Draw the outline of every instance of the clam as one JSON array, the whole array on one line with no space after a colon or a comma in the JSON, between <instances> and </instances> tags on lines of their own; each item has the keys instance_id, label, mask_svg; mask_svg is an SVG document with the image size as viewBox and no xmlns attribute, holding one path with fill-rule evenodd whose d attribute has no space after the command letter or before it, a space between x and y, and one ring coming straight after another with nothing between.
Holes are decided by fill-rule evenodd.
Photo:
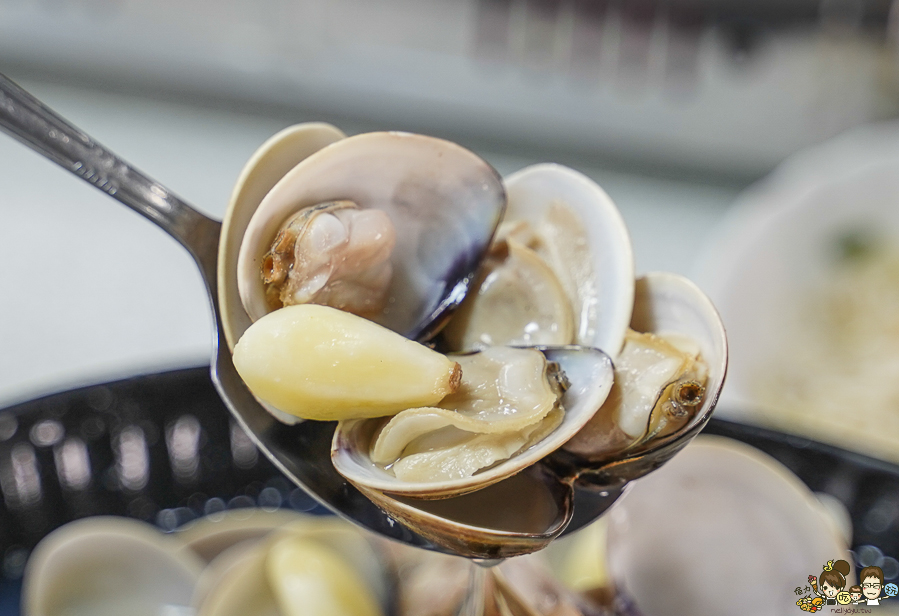
<instances>
[{"instance_id":1,"label":"clam","mask_svg":"<svg viewBox=\"0 0 899 616\"><path fill-rule=\"evenodd\" d=\"M235 185L222 224L217 273L222 326L228 346L232 349L242 333L252 322L242 306L236 276L239 249L248 224L259 205L269 191L297 164L315 152L345 137L344 133L329 124L319 123L307 123L289 127L275 134L259 147L244 167Z\"/></svg>"},{"instance_id":2,"label":"clam","mask_svg":"<svg viewBox=\"0 0 899 616\"><path fill-rule=\"evenodd\" d=\"M783 613L795 612L794 604L804 596L794 594L795 587L805 587L812 567L837 559L850 561L847 540L808 487L773 458L746 444L726 438L701 436L681 453L670 465L634 484L608 516L608 568L617 593L629 598L642 615L653 616ZM595 545L593 550L602 551L603 545Z\"/></svg>"},{"instance_id":3,"label":"clam","mask_svg":"<svg viewBox=\"0 0 899 616\"><path fill-rule=\"evenodd\" d=\"M202 561L194 554L180 549L177 541L145 523L123 518L97 517L69 523L44 538L32 554L26 567L23 591L23 613L29 616L50 616L66 614L118 615L127 613L136 615L174 613L189 609L191 597L203 566Z\"/></svg>"},{"instance_id":4,"label":"clam","mask_svg":"<svg viewBox=\"0 0 899 616\"><path fill-rule=\"evenodd\" d=\"M614 358L620 351L633 307L634 291L634 260L629 234L615 205L604 191L588 177L563 165L539 164L520 170L504 180L508 198L507 208L497 239L472 291L444 331L446 342L453 350L465 350L491 344L565 345L576 344L599 348Z\"/></svg>"},{"instance_id":5,"label":"clam","mask_svg":"<svg viewBox=\"0 0 899 616\"><path fill-rule=\"evenodd\" d=\"M449 311L463 298L470 279L491 240L506 203L500 176L485 162L463 147L440 139L405 133L368 133L340 139L303 158L293 152L258 155L251 160L243 177L270 176L268 166L287 167L286 160L295 165L257 202L258 193L238 187L227 218L230 222L222 252L230 262L236 250L236 273L220 290L222 303L231 302L225 319L231 318L229 343L246 328L247 322L237 322L241 309L235 305L234 284L245 315L254 321L276 308L280 300L289 296L294 302L311 301L346 308L348 287L370 289L372 294L361 301L359 313L410 338L426 338L439 328ZM308 284L276 286L288 270L306 272ZM338 135L331 132L315 146Z\"/></svg>"},{"instance_id":6,"label":"clam","mask_svg":"<svg viewBox=\"0 0 899 616\"><path fill-rule=\"evenodd\" d=\"M671 382L663 379L659 386L631 397L636 403L627 408L618 403L622 400L613 394L581 431L565 444L555 462L563 462L559 472L578 472L582 481L602 486L617 485L640 476L658 467L688 443L701 429L711 416L725 379L727 364L727 344L723 325L712 303L693 282L676 274L659 272L648 274L637 280L634 309L630 327L633 332L653 334L686 350L687 355L698 356L704 365L701 382L680 373ZM638 428L628 427L630 435L621 428L622 421ZM684 396L678 405L678 395Z\"/></svg>"}]
</instances>

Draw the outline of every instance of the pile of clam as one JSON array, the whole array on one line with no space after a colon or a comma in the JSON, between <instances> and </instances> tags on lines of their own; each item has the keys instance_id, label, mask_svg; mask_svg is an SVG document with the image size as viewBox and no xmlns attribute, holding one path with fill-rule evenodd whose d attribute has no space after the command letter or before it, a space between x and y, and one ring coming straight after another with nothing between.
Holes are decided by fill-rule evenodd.
<instances>
[{"instance_id":1,"label":"pile of clam","mask_svg":"<svg viewBox=\"0 0 899 616\"><path fill-rule=\"evenodd\" d=\"M273 511L238 509L195 520L172 534L165 534L149 524L126 518L103 516L78 520L60 527L40 542L29 559L23 580L22 611L25 616L56 616L78 614L97 616L146 615L247 616L297 616L304 613L320 616L382 616L389 611L395 581L373 539L343 521L281 510Z\"/></svg>"},{"instance_id":2,"label":"pile of clam","mask_svg":"<svg viewBox=\"0 0 899 616\"><path fill-rule=\"evenodd\" d=\"M534 165L505 178L472 152L445 140L404 133L371 133L348 137L329 125L307 124L286 129L268 141L250 160L237 183L223 227L219 287L224 329L238 373L263 406L283 422L337 420L331 455L336 470L366 494L432 499L467 494L508 478L562 448L587 469L635 455L695 427L711 413L724 377L727 351L723 328L711 303L691 282L671 273L654 273L636 280L629 234L614 204L600 187L579 172L554 164Z\"/></svg>"},{"instance_id":3,"label":"pile of clam","mask_svg":"<svg viewBox=\"0 0 899 616\"><path fill-rule=\"evenodd\" d=\"M147 615L244 616L386 616L457 615L468 586L468 561L383 540L335 517L323 517L284 510L236 509L217 513L193 521L168 534L146 523L122 517L100 516L74 521L53 531L38 544L29 559L22 582L22 616L58 616L80 614L95 616ZM598 613L587 598L562 584L545 560L516 559L491 572L484 599L484 615L511 616L586 616ZM564 567L583 567L583 559L574 558L563 548L555 558ZM602 542L595 538L588 542L596 556L603 554Z\"/></svg>"}]
</instances>

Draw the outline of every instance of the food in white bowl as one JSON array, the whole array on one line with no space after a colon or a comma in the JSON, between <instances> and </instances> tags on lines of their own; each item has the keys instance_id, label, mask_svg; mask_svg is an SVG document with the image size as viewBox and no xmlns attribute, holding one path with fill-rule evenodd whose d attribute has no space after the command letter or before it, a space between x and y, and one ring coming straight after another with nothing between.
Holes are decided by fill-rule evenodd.
<instances>
[{"instance_id":1,"label":"food in white bowl","mask_svg":"<svg viewBox=\"0 0 899 616\"><path fill-rule=\"evenodd\" d=\"M372 538L342 520L295 513L290 511L234 510L194 521L168 535L147 524L126 518L104 516L75 521L54 531L39 543L28 562L23 583L23 616L122 615L196 614L200 616L260 615L287 616L311 613L321 616L384 616L391 601L393 571L376 550Z\"/></svg>"},{"instance_id":2,"label":"food in white bowl","mask_svg":"<svg viewBox=\"0 0 899 616\"><path fill-rule=\"evenodd\" d=\"M895 124L859 129L790 159L770 177L746 192L707 246L698 265L697 277L715 302L727 325L732 354L728 388L724 391L720 412L731 418L805 436L899 463L899 266L899 128Z\"/></svg>"}]
</instances>

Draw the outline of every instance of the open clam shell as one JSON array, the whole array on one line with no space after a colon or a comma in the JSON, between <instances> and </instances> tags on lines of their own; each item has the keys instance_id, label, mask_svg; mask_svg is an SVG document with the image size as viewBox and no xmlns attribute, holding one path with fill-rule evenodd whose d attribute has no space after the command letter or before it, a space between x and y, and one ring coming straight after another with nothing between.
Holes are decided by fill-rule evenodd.
<instances>
[{"instance_id":1,"label":"open clam shell","mask_svg":"<svg viewBox=\"0 0 899 616\"><path fill-rule=\"evenodd\" d=\"M449 349L461 351L492 345L550 345L577 344L599 348L614 358L621 349L633 306L634 260L629 234L614 203L594 181L577 171L555 164L540 164L523 169L505 179L508 203L498 237L476 279L476 287L444 330L443 339Z\"/></svg>"},{"instance_id":2,"label":"open clam shell","mask_svg":"<svg viewBox=\"0 0 899 616\"><path fill-rule=\"evenodd\" d=\"M439 498L462 494L483 488L511 476L536 462L561 446L584 426L609 393L612 383L612 362L606 354L598 350L584 347L569 346L565 347L548 347L541 349L548 360L559 364L571 384L560 399L565 412L561 424L549 435L528 449L470 477L428 482L404 482L371 460L369 453L377 423L370 420L348 420L339 423L332 442L331 457L336 470L358 487L419 498Z\"/></svg>"},{"instance_id":3,"label":"open clam shell","mask_svg":"<svg viewBox=\"0 0 899 616\"><path fill-rule=\"evenodd\" d=\"M179 549L179 543L148 524L123 518L101 516L77 521L56 530L41 541L29 560L25 573L23 593L23 613L29 616L50 616L68 614L116 615L121 614L154 614L188 609L203 563L195 554Z\"/></svg>"},{"instance_id":4,"label":"open clam shell","mask_svg":"<svg viewBox=\"0 0 899 616\"><path fill-rule=\"evenodd\" d=\"M666 436L647 440L623 452L615 452L610 456L609 451L596 450L596 443L601 441L596 431L606 429L597 416L563 446L563 454L554 461L565 460L571 472L581 475L581 479L600 486L618 485L647 473L661 465L695 437L709 419L716 404L725 379L727 364L727 340L722 322L712 303L694 283L674 273L658 272L648 274L637 280L634 309L630 327L636 331L663 334L679 334L690 338L699 346L702 359L707 364L708 372L703 401L688 423L679 430Z\"/></svg>"},{"instance_id":5,"label":"open clam shell","mask_svg":"<svg viewBox=\"0 0 899 616\"><path fill-rule=\"evenodd\" d=\"M268 192L247 225L238 253L237 276L242 304L252 320L269 312L259 271L264 258L282 224L297 211L308 206L339 200L351 201L363 209L374 208L384 211L395 227L397 242L390 259L393 268L386 308L373 320L410 338L426 338L438 329L449 311L463 299L470 279L491 241L505 206L505 190L496 171L473 153L451 142L420 135L384 132L363 134L337 141L298 163Z\"/></svg>"},{"instance_id":6,"label":"open clam shell","mask_svg":"<svg viewBox=\"0 0 899 616\"><path fill-rule=\"evenodd\" d=\"M339 140L345 138L345 134L333 126L323 123L305 123L288 127L269 138L251 157L242 170L233 190L222 224L217 268L219 303L222 319L222 324L228 346L232 349L241 335L252 322L241 305L237 279L238 253L249 222L267 193L295 166L310 155Z\"/></svg>"},{"instance_id":7,"label":"open clam shell","mask_svg":"<svg viewBox=\"0 0 899 616\"><path fill-rule=\"evenodd\" d=\"M592 262L588 272L592 275L591 279L583 279L575 271L572 276L579 292L587 292L584 303L575 310L581 321L577 337L577 343L601 349L614 359L621 349L634 305L634 256L629 233L617 208L606 192L590 178L572 169L558 164L545 163L527 167L504 179L508 200L504 222L524 220L538 226L552 203L561 202L570 206L581 220ZM574 269L578 263L569 263Z\"/></svg>"},{"instance_id":8,"label":"open clam shell","mask_svg":"<svg viewBox=\"0 0 899 616\"><path fill-rule=\"evenodd\" d=\"M794 588L807 585L807 576L829 560L843 559L852 563L847 543L808 487L773 458L746 444L725 438L701 436L660 472L637 482L608 517L608 568L618 593L628 597L645 616L673 616L707 614L777 614L800 613L793 605L811 590L796 596Z\"/></svg>"}]
</instances>

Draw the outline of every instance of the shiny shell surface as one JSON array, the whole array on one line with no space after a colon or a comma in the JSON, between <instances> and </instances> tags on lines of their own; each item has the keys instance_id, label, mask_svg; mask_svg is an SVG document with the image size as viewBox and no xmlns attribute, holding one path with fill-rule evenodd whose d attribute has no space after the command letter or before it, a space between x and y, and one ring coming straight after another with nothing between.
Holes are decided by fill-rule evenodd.
<instances>
[{"instance_id":1,"label":"shiny shell surface","mask_svg":"<svg viewBox=\"0 0 899 616\"><path fill-rule=\"evenodd\" d=\"M580 219L585 234L590 263L588 273L580 273L578 269L581 256L574 253L566 256L571 283L581 295L579 307L575 311L581 322L576 333L576 343L601 349L614 359L621 348L634 305L634 256L629 233L615 204L603 189L582 173L561 165L547 163L527 167L504 179L509 201L503 222L526 221L534 225L539 225L550 205L557 201L568 205Z\"/></svg>"},{"instance_id":2,"label":"shiny shell surface","mask_svg":"<svg viewBox=\"0 0 899 616\"><path fill-rule=\"evenodd\" d=\"M237 277L241 300L248 315L255 320L268 312L259 272L263 258L284 221L302 208L330 201L349 200L364 209L375 208L386 212L395 227L397 242L391 257L393 274L388 293L388 305L375 321L410 338L428 337L441 322L441 316L463 298L470 279L491 240L505 205L505 192L499 176L488 164L463 147L440 139L404 133L366 133L337 141L298 163L267 193L248 223L237 255Z\"/></svg>"}]
</instances>

